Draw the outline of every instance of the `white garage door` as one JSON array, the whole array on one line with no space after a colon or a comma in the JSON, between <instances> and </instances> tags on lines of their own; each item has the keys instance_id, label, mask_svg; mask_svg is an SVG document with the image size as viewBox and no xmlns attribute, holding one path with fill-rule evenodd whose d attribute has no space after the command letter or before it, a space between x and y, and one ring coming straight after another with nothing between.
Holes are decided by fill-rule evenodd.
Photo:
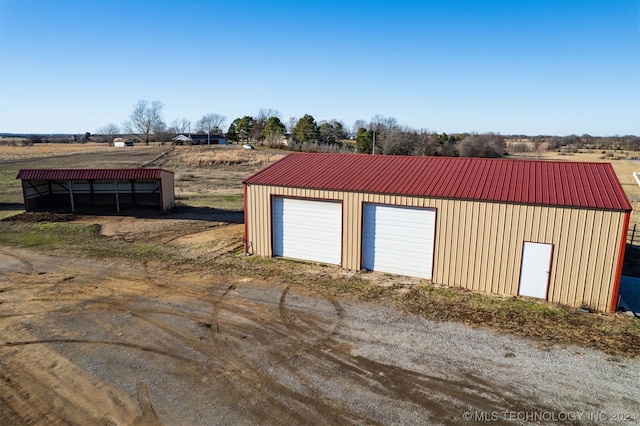
<instances>
[{"instance_id":1,"label":"white garage door","mask_svg":"<svg viewBox=\"0 0 640 426\"><path fill-rule=\"evenodd\" d=\"M340 265L341 261L342 215L342 203L335 202L316 201L276 197L273 206L273 256L280 256Z\"/></svg>"},{"instance_id":2,"label":"white garage door","mask_svg":"<svg viewBox=\"0 0 640 426\"><path fill-rule=\"evenodd\" d=\"M374 204L365 204L364 208L362 260L363 269L431 279L432 271L435 228L435 210L431 209L393 206Z\"/></svg>"}]
</instances>

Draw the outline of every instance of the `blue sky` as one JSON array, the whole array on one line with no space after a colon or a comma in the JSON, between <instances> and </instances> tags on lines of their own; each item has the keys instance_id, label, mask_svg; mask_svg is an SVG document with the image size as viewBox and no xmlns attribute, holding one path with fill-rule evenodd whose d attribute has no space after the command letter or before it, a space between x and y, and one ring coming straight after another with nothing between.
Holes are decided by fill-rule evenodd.
<instances>
[{"instance_id":1,"label":"blue sky","mask_svg":"<svg viewBox=\"0 0 640 426\"><path fill-rule=\"evenodd\" d=\"M185 118L194 122L209 112L227 116L225 127L238 117L257 114L261 108L277 110L283 122L310 113L317 121L338 119L350 127L356 119L368 121L377 114L395 118L401 125L441 132L498 132L504 134L552 135L589 134L596 136L640 134L640 0L554 1L516 0L471 1L368 0L227 0L0 0L0 132L27 133L90 133L110 123L122 125L139 99L162 101L164 122Z\"/></svg>"}]
</instances>

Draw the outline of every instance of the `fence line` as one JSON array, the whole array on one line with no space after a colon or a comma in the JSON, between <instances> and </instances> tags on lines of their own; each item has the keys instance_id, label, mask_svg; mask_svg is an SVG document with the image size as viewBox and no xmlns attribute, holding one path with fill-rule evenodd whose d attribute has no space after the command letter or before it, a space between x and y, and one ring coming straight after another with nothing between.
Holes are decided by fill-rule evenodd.
<instances>
[{"instance_id":1,"label":"fence line","mask_svg":"<svg viewBox=\"0 0 640 426\"><path fill-rule=\"evenodd\" d=\"M631 247L636 246L640 246L640 229L637 229L637 224L634 224L629 226L627 238L627 242Z\"/></svg>"}]
</instances>

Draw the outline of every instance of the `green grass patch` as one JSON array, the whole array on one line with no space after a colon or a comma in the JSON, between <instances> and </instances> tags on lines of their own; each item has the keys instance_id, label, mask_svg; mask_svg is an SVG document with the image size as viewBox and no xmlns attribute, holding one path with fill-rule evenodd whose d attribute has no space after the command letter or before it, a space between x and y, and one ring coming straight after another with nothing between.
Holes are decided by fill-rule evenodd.
<instances>
[{"instance_id":1,"label":"green grass patch","mask_svg":"<svg viewBox=\"0 0 640 426\"><path fill-rule=\"evenodd\" d=\"M625 331L629 332L630 333L640 335L640 319L633 317L629 316L624 327Z\"/></svg>"},{"instance_id":2,"label":"green grass patch","mask_svg":"<svg viewBox=\"0 0 640 426\"><path fill-rule=\"evenodd\" d=\"M79 246L89 249L91 246L91 242L98 238L99 227L97 225L79 226L67 223L47 222L43 222L32 224L18 224L6 222L0 223L0 244L22 247L36 248L41 249L60 249L68 247Z\"/></svg>"},{"instance_id":3,"label":"green grass patch","mask_svg":"<svg viewBox=\"0 0 640 426\"><path fill-rule=\"evenodd\" d=\"M20 209L22 210L0 210L0 221L4 219L18 214L23 212L24 210Z\"/></svg>"},{"instance_id":4,"label":"green grass patch","mask_svg":"<svg viewBox=\"0 0 640 426\"><path fill-rule=\"evenodd\" d=\"M211 195L191 195L184 199L177 199L181 204L193 207L205 207L226 210L242 211L244 207L244 200L242 194L215 194Z\"/></svg>"},{"instance_id":5,"label":"green grass patch","mask_svg":"<svg viewBox=\"0 0 640 426\"><path fill-rule=\"evenodd\" d=\"M140 255L145 255L154 252L156 249L156 247L152 245L140 244L136 244L132 246L133 253L134 252Z\"/></svg>"},{"instance_id":6,"label":"green grass patch","mask_svg":"<svg viewBox=\"0 0 640 426\"><path fill-rule=\"evenodd\" d=\"M273 260L269 258L265 257L257 256L247 256L245 262L246 262L250 264L261 265L265 265L273 263Z\"/></svg>"},{"instance_id":7,"label":"green grass patch","mask_svg":"<svg viewBox=\"0 0 640 426\"><path fill-rule=\"evenodd\" d=\"M0 222L0 245L28 248L37 250L77 256L81 257L126 259L143 261L148 259L163 260L169 264L181 261L174 256L174 249L165 245L154 245L134 243L102 237L100 233L100 226L96 224L89 225L70 222L43 222L28 224L22 223Z\"/></svg>"},{"instance_id":8,"label":"green grass patch","mask_svg":"<svg viewBox=\"0 0 640 426\"><path fill-rule=\"evenodd\" d=\"M16 178L17 172L13 170L0 169L0 203L22 203L23 201L21 181Z\"/></svg>"}]
</instances>

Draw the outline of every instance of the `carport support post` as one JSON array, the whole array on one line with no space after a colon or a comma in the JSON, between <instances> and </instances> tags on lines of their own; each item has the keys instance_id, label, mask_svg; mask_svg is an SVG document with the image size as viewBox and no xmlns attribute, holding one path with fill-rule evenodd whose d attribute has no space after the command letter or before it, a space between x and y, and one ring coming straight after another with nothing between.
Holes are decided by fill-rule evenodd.
<instances>
[{"instance_id":1,"label":"carport support post","mask_svg":"<svg viewBox=\"0 0 640 426\"><path fill-rule=\"evenodd\" d=\"M88 180L88 181L90 185L91 203L93 208L95 208L95 202L94 185L94 181L92 180Z\"/></svg>"},{"instance_id":2,"label":"carport support post","mask_svg":"<svg viewBox=\"0 0 640 426\"><path fill-rule=\"evenodd\" d=\"M71 210L74 214L75 212L74 200L72 186L72 181L70 180L68 180L68 185L70 197L71 206Z\"/></svg>"},{"instance_id":3,"label":"carport support post","mask_svg":"<svg viewBox=\"0 0 640 426\"><path fill-rule=\"evenodd\" d=\"M116 203L117 211L118 213L120 212L119 199L118 186L118 182L116 179L115 184L115 189Z\"/></svg>"},{"instance_id":4,"label":"carport support post","mask_svg":"<svg viewBox=\"0 0 640 426\"><path fill-rule=\"evenodd\" d=\"M130 180L131 190L133 203L135 207L136 204L136 197L134 180Z\"/></svg>"}]
</instances>

